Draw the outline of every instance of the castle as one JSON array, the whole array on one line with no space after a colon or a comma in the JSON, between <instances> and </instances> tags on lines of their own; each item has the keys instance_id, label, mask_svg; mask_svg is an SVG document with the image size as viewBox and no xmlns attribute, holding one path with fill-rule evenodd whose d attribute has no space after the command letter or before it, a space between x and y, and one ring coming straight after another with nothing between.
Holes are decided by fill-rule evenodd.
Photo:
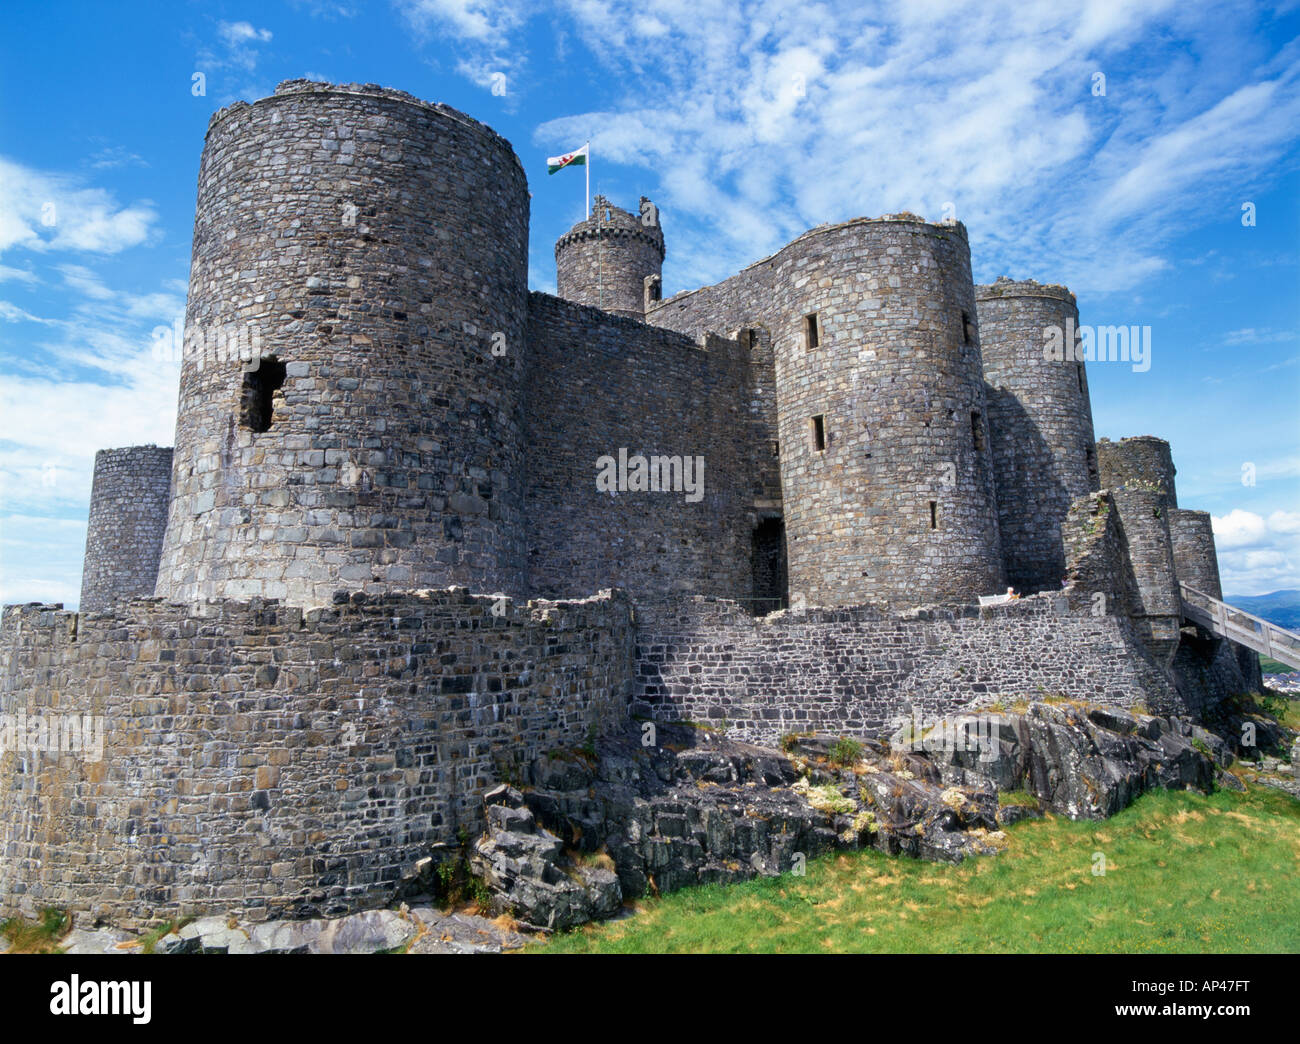
<instances>
[{"instance_id":1,"label":"castle","mask_svg":"<svg viewBox=\"0 0 1300 1044\"><path fill-rule=\"evenodd\" d=\"M0 636L0 708L6 715L97 715L107 724L105 757L0 750L0 908L19 911L50 905L146 920L162 911L335 912L381 900L429 845L480 824L482 790L546 750L573 746L628 715L723 721L735 735L770 743L787 730L877 733L902 712L943 712L982 697L1045 693L1196 714L1259 681L1255 656L1184 621L1178 583L1221 597L1209 514L1178 507L1169 444L1151 437L1095 442L1084 362L1044 358L1045 331L1076 329L1077 301L1066 288L1026 281L974 286L965 227L904 214L819 226L720 284L663 297L664 229L651 200L628 212L603 199L555 245L558 296L527 291L529 190L512 146L472 117L386 88L287 81L269 98L220 110L209 123L199 180L175 446L103 450L96 459L80 613L42 605L7 607ZM1011 585L1025 597L980 607Z\"/></svg>"}]
</instances>

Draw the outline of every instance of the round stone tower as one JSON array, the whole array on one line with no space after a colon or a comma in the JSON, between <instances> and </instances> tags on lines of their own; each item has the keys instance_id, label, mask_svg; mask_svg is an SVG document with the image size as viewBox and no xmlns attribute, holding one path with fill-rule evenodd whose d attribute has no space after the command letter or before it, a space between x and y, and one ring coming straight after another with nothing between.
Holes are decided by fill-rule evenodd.
<instances>
[{"instance_id":1,"label":"round stone tower","mask_svg":"<svg viewBox=\"0 0 1300 1044\"><path fill-rule=\"evenodd\" d=\"M524 171L509 144L482 124L452 109L380 87L289 81L268 98L223 109L211 119L201 162L177 426L173 498L156 593L176 601L265 595L304 605L328 604L335 589L379 591L458 584L480 591L522 594L521 406L529 202Z\"/></svg>"},{"instance_id":2,"label":"round stone tower","mask_svg":"<svg viewBox=\"0 0 1300 1044\"><path fill-rule=\"evenodd\" d=\"M1170 664L1178 646L1182 614L1171 521L1177 509L1175 470L1168 441L1149 436L1138 436L1114 442L1104 438L1097 443L1101 487L1112 491L1137 587L1137 604L1130 607L1130 616L1158 661Z\"/></svg>"},{"instance_id":3,"label":"round stone tower","mask_svg":"<svg viewBox=\"0 0 1300 1044\"><path fill-rule=\"evenodd\" d=\"M1211 517L1208 512L1173 508L1169 512L1169 521L1175 567L1178 580L1216 599L1222 599L1221 583Z\"/></svg>"},{"instance_id":4,"label":"round stone tower","mask_svg":"<svg viewBox=\"0 0 1300 1044\"><path fill-rule=\"evenodd\" d=\"M605 197L597 195L588 218L576 224L556 242L557 292L561 298L644 321L647 303L660 300L662 263L665 255L664 239L657 208L649 199L641 196L638 214L615 207Z\"/></svg>"},{"instance_id":5,"label":"round stone tower","mask_svg":"<svg viewBox=\"0 0 1300 1044\"><path fill-rule=\"evenodd\" d=\"M976 287L979 328L999 510L999 524L1008 583L1023 593L1059 589L1066 565L1061 526L1075 497L1100 489L1094 432L1084 363L1074 359L1078 314L1074 295L1066 287L1000 278L994 284Z\"/></svg>"},{"instance_id":6,"label":"round stone tower","mask_svg":"<svg viewBox=\"0 0 1300 1044\"><path fill-rule=\"evenodd\" d=\"M873 601L904 605L973 599L1005 588L967 235L960 222L929 223L912 214L818 227L793 242L773 258L774 341L780 454L791 597L815 605L844 605Z\"/></svg>"},{"instance_id":7,"label":"round stone tower","mask_svg":"<svg viewBox=\"0 0 1300 1044\"><path fill-rule=\"evenodd\" d=\"M103 609L130 598L153 597L168 512L173 452L171 448L149 445L98 451L95 459L80 599L81 612Z\"/></svg>"},{"instance_id":8,"label":"round stone tower","mask_svg":"<svg viewBox=\"0 0 1300 1044\"><path fill-rule=\"evenodd\" d=\"M1146 435L1120 439L1117 443L1103 437L1096 445L1099 468L1101 489L1139 488L1157 491L1163 504L1169 508L1177 508L1175 473L1169 442L1153 436Z\"/></svg>"}]
</instances>

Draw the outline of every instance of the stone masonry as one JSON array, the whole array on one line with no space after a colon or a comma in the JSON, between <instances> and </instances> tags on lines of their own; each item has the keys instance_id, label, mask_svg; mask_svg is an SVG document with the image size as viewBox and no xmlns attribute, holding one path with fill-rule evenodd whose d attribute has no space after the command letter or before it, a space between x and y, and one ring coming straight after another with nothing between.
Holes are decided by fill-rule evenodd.
<instances>
[{"instance_id":1,"label":"stone masonry","mask_svg":"<svg viewBox=\"0 0 1300 1044\"><path fill-rule=\"evenodd\" d=\"M1182 624L1179 580L1215 594L1219 579L1208 515L1178 508L1169 445L1150 436L1092 445L1091 405L1082 365L1038 365L1044 328L1078 319L1067 288L1004 280L976 290L965 226L900 214L821 225L719 284L662 296L663 222L648 198L628 212L603 199L556 244L558 296L527 291L529 195L523 167L509 143L467 115L381 86L297 81L213 115L201 159L175 446L103 451L97 458L80 613L40 604L6 608L0 635L0 916L54 906L130 922L211 912L257 919L342 913L391 901L431 845L454 846L482 828L484 792L553 750L568 758L637 711L664 721L699 721L763 742L793 730L876 736L901 715L1055 696L1195 716L1260 682L1257 657ZM49 744L73 724L100 723L103 752ZM980 608L1010 581L1032 597Z\"/></svg>"},{"instance_id":2,"label":"stone masonry","mask_svg":"<svg viewBox=\"0 0 1300 1044\"><path fill-rule=\"evenodd\" d=\"M171 448L152 445L100 451L96 453L80 599L82 610L103 609L125 599L151 596L154 590L169 503L173 456Z\"/></svg>"}]
</instances>

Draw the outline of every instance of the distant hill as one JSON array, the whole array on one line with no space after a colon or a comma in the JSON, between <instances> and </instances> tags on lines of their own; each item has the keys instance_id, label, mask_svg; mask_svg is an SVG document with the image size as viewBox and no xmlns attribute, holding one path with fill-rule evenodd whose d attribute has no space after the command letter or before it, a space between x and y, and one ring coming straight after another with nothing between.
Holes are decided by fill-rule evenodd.
<instances>
[{"instance_id":1,"label":"distant hill","mask_svg":"<svg viewBox=\"0 0 1300 1044\"><path fill-rule=\"evenodd\" d=\"M1288 589L1257 596L1225 596L1224 601L1231 605L1292 631L1300 631L1300 590Z\"/></svg>"}]
</instances>

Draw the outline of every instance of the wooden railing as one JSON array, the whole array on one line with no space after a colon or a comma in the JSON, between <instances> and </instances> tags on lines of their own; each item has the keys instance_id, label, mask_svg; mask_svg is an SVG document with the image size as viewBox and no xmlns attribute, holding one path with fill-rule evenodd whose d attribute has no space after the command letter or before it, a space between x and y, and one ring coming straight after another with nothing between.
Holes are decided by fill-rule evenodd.
<instances>
[{"instance_id":1,"label":"wooden railing","mask_svg":"<svg viewBox=\"0 0 1300 1044\"><path fill-rule=\"evenodd\" d=\"M1206 593L1180 582L1183 615L1187 619L1210 632L1243 645L1261 654L1300 670L1300 635L1233 607Z\"/></svg>"}]
</instances>

